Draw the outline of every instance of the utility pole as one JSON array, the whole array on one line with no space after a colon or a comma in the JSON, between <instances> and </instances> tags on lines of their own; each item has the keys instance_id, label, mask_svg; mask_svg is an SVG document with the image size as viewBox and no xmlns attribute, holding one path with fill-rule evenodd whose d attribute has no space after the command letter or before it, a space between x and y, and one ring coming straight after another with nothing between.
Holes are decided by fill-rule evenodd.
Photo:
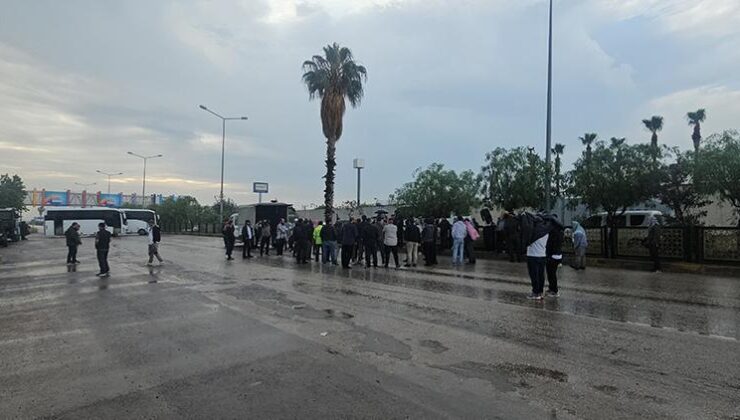
<instances>
[{"instance_id":1,"label":"utility pole","mask_svg":"<svg viewBox=\"0 0 740 420\"><path fill-rule=\"evenodd\" d=\"M552 27L553 1L550 0L549 5L549 23L548 46L548 64L547 97L546 141L546 173L545 179L545 209L550 212L551 208L551 179L552 175L551 164L551 122L552 100Z\"/></svg>"}]
</instances>

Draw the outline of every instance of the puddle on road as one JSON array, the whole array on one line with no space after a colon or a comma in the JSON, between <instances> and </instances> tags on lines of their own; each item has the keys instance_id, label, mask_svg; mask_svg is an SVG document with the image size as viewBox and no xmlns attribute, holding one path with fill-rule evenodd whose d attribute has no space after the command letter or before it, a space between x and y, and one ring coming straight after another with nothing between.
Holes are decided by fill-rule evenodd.
<instances>
[{"instance_id":1,"label":"puddle on road","mask_svg":"<svg viewBox=\"0 0 740 420\"><path fill-rule=\"evenodd\" d=\"M495 389L504 392L513 392L517 388L531 388L530 380L536 380L553 381L563 383L568 382L568 375L563 372L527 364L511 363L487 364L470 361L464 361L451 365L433 365L432 367L448 371L467 378L474 378L486 380L492 384Z\"/></svg>"}]
</instances>

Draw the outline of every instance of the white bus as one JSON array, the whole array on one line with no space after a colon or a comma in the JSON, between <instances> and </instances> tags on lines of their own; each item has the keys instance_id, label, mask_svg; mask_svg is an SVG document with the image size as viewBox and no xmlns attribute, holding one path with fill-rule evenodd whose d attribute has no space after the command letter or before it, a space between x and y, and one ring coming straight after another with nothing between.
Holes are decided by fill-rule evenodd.
<instances>
[{"instance_id":1,"label":"white bus","mask_svg":"<svg viewBox=\"0 0 740 420\"><path fill-rule=\"evenodd\" d=\"M156 224L159 224L159 217L155 211L146 209L121 209L125 214L127 225L127 232L125 233L132 234L147 235L148 231L148 223L150 220L154 220Z\"/></svg>"},{"instance_id":2,"label":"white bus","mask_svg":"<svg viewBox=\"0 0 740 420\"><path fill-rule=\"evenodd\" d=\"M68 207L54 207L45 209L44 216L44 230L45 236L61 236L76 221L80 226L80 235L94 235L98 230L98 224L102 222L106 223L107 229L115 236L126 232L126 218L124 212L118 209L103 207L90 207L86 208Z\"/></svg>"}]
</instances>

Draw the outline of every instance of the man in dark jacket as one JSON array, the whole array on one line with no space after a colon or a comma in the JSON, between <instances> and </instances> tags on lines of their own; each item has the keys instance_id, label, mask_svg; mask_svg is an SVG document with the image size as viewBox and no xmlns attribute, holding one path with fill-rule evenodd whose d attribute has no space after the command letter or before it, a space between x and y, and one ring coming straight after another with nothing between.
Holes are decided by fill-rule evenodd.
<instances>
[{"instance_id":1,"label":"man in dark jacket","mask_svg":"<svg viewBox=\"0 0 740 420\"><path fill-rule=\"evenodd\" d=\"M233 260L232 255L233 250L235 243L235 238L234 234L235 232L235 228L232 220L227 220L224 225L222 229L222 233L226 251L227 260Z\"/></svg>"},{"instance_id":2,"label":"man in dark jacket","mask_svg":"<svg viewBox=\"0 0 740 420\"><path fill-rule=\"evenodd\" d=\"M106 223L99 223L99 230L96 234L95 239L95 246L97 253L97 257L99 264L100 272L95 275L100 277L108 277L110 268L109 267L107 259L110 246L111 234L106 228Z\"/></svg>"},{"instance_id":3,"label":"man in dark jacket","mask_svg":"<svg viewBox=\"0 0 740 420\"><path fill-rule=\"evenodd\" d=\"M447 250L451 248L451 225L447 219L441 219L438 225L440 230L439 234L441 243L441 250Z\"/></svg>"},{"instance_id":4,"label":"man in dark jacket","mask_svg":"<svg viewBox=\"0 0 740 420\"><path fill-rule=\"evenodd\" d=\"M80 237L79 232L80 225L75 221L67 230L65 233L66 240L66 244L68 248L67 260L67 264L77 264L81 263L76 258L78 246L81 245L81 241Z\"/></svg>"},{"instance_id":5,"label":"man in dark jacket","mask_svg":"<svg viewBox=\"0 0 740 420\"><path fill-rule=\"evenodd\" d=\"M343 268L349 269L351 261L353 249L359 235L355 221L351 219L349 222L344 224L342 230L342 254L341 256Z\"/></svg>"},{"instance_id":6,"label":"man in dark jacket","mask_svg":"<svg viewBox=\"0 0 740 420\"><path fill-rule=\"evenodd\" d=\"M559 297L558 281L557 277L558 269L562 262L562 249L564 238L564 229L557 219L557 215L552 215L554 219L548 238L546 246L546 250L547 260L546 267L548 286L547 297Z\"/></svg>"},{"instance_id":7,"label":"man in dark jacket","mask_svg":"<svg viewBox=\"0 0 740 420\"><path fill-rule=\"evenodd\" d=\"M507 254L508 253L510 262L521 262L522 258L521 251L521 247L519 227L519 222L513 214L507 212L504 217L504 232L506 239Z\"/></svg>"},{"instance_id":8,"label":"man in dark jacket","mask_svg":"<svg viewBox=\"0 0 740 420\"><path fill-rule=\"evenodd\" d=\"M330 260L333 265L337 265L336 253L337 237L336 229L331 221L324 225L320 232L321 241L322 243L322 264L327 264Z\"/></svg>"},{"instance_id":9,"label":"man in dark jacket","mask_svg":"<svg viewBox=\"0 0 740 420\"><path fill-rule=\"evenodd\" d=\"M660 224L655 216L650 216L648 223L648 232L646 240L647 246L649 249L650 257L653 262L653 272L657 273L661 272L661 263L659 257L660 229Z\"/></svg>"},{"instance_id":10,"label":"man in dark jacket","mask_svg":"<svg viewBox=\"0 0 740 420\"><path fill-rule=\"evenodd\" d=\"M378 253L379 232L375 225L370 223L365 219L361 225L361 230L360 234L362 238L364 246L366 268L371 267L371 259L373 267L377 268L378 264L377 251Z\"/></svg>"},{"instance_id":11,"label":"man in dark jacket","mask_svg":"<svg viewBox=\"0 0 740 420\"><path fill-rule=\"evenodd\" d=\"M296 261L299 264L303 264L306 259L308 258L305 254L305 248L304 243L307 238L306 235L307 235L303 219L298 219L293 229L292 237L294 242L294 246Z\"/></svg>"},{"instance_id":12,"label":"man in dark jacket","mask_svg":"<svg viewBox=\"0 0 740 420\"><path fill-rule=\"evenodd\" d=\"M437 236L437 228L434 224L432 219L427 218L421 234L422 245L425 261L425 266L432 266L437 264L437 252L436 248Z\"/></svg>"}]
</instances>

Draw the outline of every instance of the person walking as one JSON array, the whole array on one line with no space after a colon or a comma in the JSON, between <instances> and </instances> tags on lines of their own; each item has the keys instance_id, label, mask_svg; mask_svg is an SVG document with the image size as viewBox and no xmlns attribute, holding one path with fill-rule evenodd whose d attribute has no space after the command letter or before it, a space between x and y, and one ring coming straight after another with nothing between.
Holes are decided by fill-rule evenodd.
<instances>
[{"instance_id":1,"label":"person walking","mask_svg":"<svg viewBox=\"0 0 740 420\"><path fill-rule=\"evenodd\" d=\"M95 245L100 272L95 275L102 277L108 277L110 269L107 258L109 253L110 243L112 235L106 228L106 223L99 223L99 229L95 236Z\"/></svg>"},{"instance_id":2,"label":"person walking","mask_svg":"<svg viewBox=\"0 0 740 420\"><path fill-rule=\"evenodd\" d=\"M437 264L437 250L436 246L437 238L437 227L433 224L433 219L429 218L425 220L425 224L421 234L423 246L423 251L425 259L425 266L432 266Z\"/></svg>"},{"instance_id":3,"label":"person walking","mask_svg":"<svg viewBox=\"0 0 740 420\"><path fill-rule=\"evenodd\" d=\"M233 260L232 255L233 250L235 243L235 228L232 220L226 220L222 229L222 233L226 251L227 260Z\"/></svg>"},{"instance_id":4,"label":"person walking","mask_svg":"<svg viewBox=\"0 0 740 420\"><path fill-rule=\"evenodd\" d=\"M269 221L263 220L261 224L260 247L260 256L264 255L269 256L269 252L271 243L272 230Z\"/></svg>"},{"instance_id":5,"label":"person walking","mask_svg":"<svg viewBox=\"0 0 740 420\"><path fill-rule=\"evenodd\" d=\"M466 232L467 234L464 240L464 252L465 256L467 256L469 264L475 264L476 260L474 250L474 243L480 236L478 229L470 220L466 219L465 218L464 223L466 227Z\"/></svg>"},{"instance_id":6,"label":"person walking","mask_svg":"<svg viewBox=\"0 0 740 420\"><path fill-rule=\"evenodd\" d=\"M255 233L250 220L246 220L244 225L242 228L241 235L243 240L242 259L252 258L251 252L252 246L254 239Z\"/></svg>"},{"instance_id":7,"label":"person walking","mask_svg":"<svg viewBox=\"0 0 740 420\"><path fill-rule=\"evenodd\" d=\"M457 220L452 224L451 234L453 242L452 253L452 265L459 265L463 263L464 242L467 235L467 229L465 225L461 216L457 216Z\"/></svg>"},{"instance_id":8,"label":"person walking","mask_svg":"<svg viewBox=\"0 0 740 420\"><path fill-rule=\"evenodd\" d=\"M327 222L320 231L320 237L322 245L322 263L326 264L330 261L333 265L337 265L336 251L337 243L337 235L335 226L331 222Z\"/></svg>"},{"instance_id":9,"label":"person walking","mask_svg":"<svg viewBox=\"0 0 740 420\"><path fill-rule=\"evenodd\" d=\"M319 258L321 253L322 247L321 231L324 229L323 221L319 221L317 225L313 230L312 234L313 238L313 251L314 249L315 262L319 262Z\"/></svg>"},{"instance_id":10,"label":"person walking","mask_svg":"<svg viewBox=\"0 0 740 420\"><path fill-rule=\"evenodd\" d=\"M153 264L154 257L156 257L160 265L164 264L163 263L163 259L159 253L159 247L161 239L161 232L159 227L155 224L154 220L148 220L148 253L149 259L147 265L150 266Z\"/></svg>"},{"instance_id":11,"label":"person walking","mask_svg":"<svg viewBox=\"0 0 740 420\"><path fill-rule=\"evenodd\" d=\"M662 270L659 254L660 236L660 224L655 216L651 216L648 220L648 231L646 241L648 249L649 249L650 257L653 263L652 273L660 273Z\"/></svg>"},{"instance_id":12,"label":"person walking","mask_svg":"<svg viewBox=\"0 0 740 420\"><path fill-rule=\"evenodd\" d=\"M406 248L407 260L406 267L417 267L417 262L419 249L419 245L421 241L421 233L418 226L415 224L413 219L408 219L406 222L405 232Z\"/></svg>"},{"instance_id":13,"label":"person walking","mask_svg":"<svg viewBox=\"0 0 740 420\"><path fill-rule=\"evenodd\" d=\"M276 253L278 256L282 256L285 245L289 235L289 228L285 222L285 220L281 218L276 228L276 239L275 243L276 249Z\"/></svg>"},{"instance_id":14,"label":"person walking","mask_svg":"<svg viewBox=\"0 0 740 420\"><path fill-rule=\"evenodd\" d=\"M573 221L572 223L573 231L573 238L574 260L572 267L576 270L585 270L586 250L588 246L588 242L585 229L577 222Z\"/></svg>"},{"instance_id":15,"label":"person walking","mask_svg":"<svg viewBox=\"0 0 740 420\"><path fill-rule=\"evenodd\" d=\"M387 224L383 228L384 260L384 267L388 269L391 253L393 256L396 268L400 268L398 253L398 240L397 236L398 228L395 224L393 219L391 218Z\"/></svg>"},{"instance_id":16,"label":"person walking","mask_svg":"<svg viewBox=\"0 0 740 420\"><path fill-rule=\"evenodd\" d=\"M351 262L353 250L358 237L359 236L356 223L355 225L353 218L347 223L343 224L342 231L342 246L341 253L342 267L346 269L351 269Z\"/></svg>"},{"instance_id":17,"label":"person walking","mask_svg":"<svg viewBox=\"0 0 740 420\"><path fill-rule=\"evenodd\" d=\"M554 224L553 228L549 233L548 239L546 245L546 252L547 258L546 269L548 286L547 297L559 297L558 280L558 271L562 261L562 247L564 239L564 227L558 222ZM555 221L557 221L557 217L554 213L552 216Z\"/></svg>"},{"instance_id":18,"label":"person walking","mask_svg":"<svg viewBox=\"0 0 740 420\"><path fill-rule=\"evenodd\" d=\"M77 264L81 263L77 259L77 252L79 245L81 245L81 240L79 232L80 226L77 222L73 222L71 226L65 232L66 242L67 248L68 246L67 263L68 265Z\"/></svg>"}]
</instances>

